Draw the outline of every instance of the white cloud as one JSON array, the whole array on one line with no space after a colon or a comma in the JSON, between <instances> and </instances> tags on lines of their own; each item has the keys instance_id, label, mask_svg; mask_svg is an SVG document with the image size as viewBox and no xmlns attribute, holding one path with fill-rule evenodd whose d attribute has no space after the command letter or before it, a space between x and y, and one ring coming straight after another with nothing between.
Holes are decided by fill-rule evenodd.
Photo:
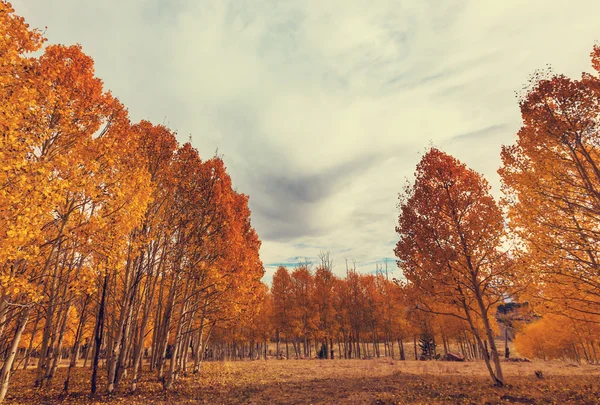
<instances>
[{"instance_id":1,"label":"white cloud","mask_svg":"<svg viewBox=\"0 0 600 405\"><path fill-rule=\"evenodd\" d=\"M393 256L397 195L430 140L485 175L497 191L500 144L511 143L521 120L514 92L519 91L532 72L551 62L555 71L574 76L589 68L589 51L600 34L597 23L600 2L591 0L574 3L539 1L394 1L240 0L190 1L138 0L93 2L73 0L14 0L15 9L34 26L46 27L50 43L80 43L96 62L98 74L128 108L134 120L146 118L158 123L167 122L185 141L190 137L203 156L211 156L217 148L223 153L236 186L251 197L254 224L264 240L261 255L265 263L287 262L296 257L314 257L319 249L331 250L340 272L344 270L344 258L355 258L364 270L372 270L374 261Z\"/></svg>"}]
</instances>

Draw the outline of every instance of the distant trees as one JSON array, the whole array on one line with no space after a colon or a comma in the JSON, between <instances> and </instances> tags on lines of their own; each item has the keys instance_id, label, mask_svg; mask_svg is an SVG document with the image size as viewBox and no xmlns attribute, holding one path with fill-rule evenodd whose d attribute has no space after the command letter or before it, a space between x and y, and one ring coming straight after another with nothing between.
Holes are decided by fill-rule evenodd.
<instances>
[{"instance_id":1,"label":"distant trees","mask_svg":"<svg viewBox=\"0 0 600 405\"><path fill-rule=\"evenodd\" d=\"M422 352L419 342L425 334L430 341L431 358L437 358L450 352L457 352L467 359L483 359L487 354L486 347L480 346L467 321L449 316L444 312L452 311L454 307L437 305L440 314L418 310L414 295L416 288L392 277L378 264L375 274L360 274L353 268L348 267L345 278L335 275L330 269L331 265L317 265L314 270L305 263L292 270L281 266L275 271L271 289L258 309L247 312L249 317L216 327L206 353L207 359L278 358L322 358L320 359L390 357L404 360L419 359ZM256 335L262 335L265 341L256 346ZM480 335L483 329L479 327L475 332ZM269 347L269 342L276 343Z\"/></svg>"},{"instance_id":2,"label":"distant trees","mask_svg":"<svg viewBox=\"0 0 600 405\"><path fill-rule=\"evenodd\" d=\"M339 326L336 317L336 312L334 304L334 287L336 280L329 263L324 263L315 270L314 283L315 311L318 315L316 328L318 332L314 338L322 342L322 349L321 358L333 358L334 346L333 342L339 330Z\"/></svg>"},{"instance_id":3,"label":"distant trees","mask_svg":"<svg viewBox=\"0 0 600 405\"><path fill-rule=\"evenodd\" d=\"M395 352L403 354L403 350L395 349L395 345L402 342L410 333L406 319L406 309L401 298L401 291L396 284L382 273L374 275L362 275L349 268L347 278L341 278L333 274L331 261L324 261L313 271L309 265L301 264L292 271L280 266L274 274L271 290L266 298L270 313L259 312L256 316L266 317L252 324L261 325L270 320L270 326L266 328L273 333L268 337L276 342L275 356L288 358L354 358L390 356ZM245 346L243 357L251 357L248 344L256 332L251 328L240 334L235 334L236 325L231 325L230 331L223 334L236 337L235 347ZM229 343L215 339L209 355L215 358L232 358L233 340Z\"/></svg>"},{"instance_id":4,"label":"distant trees","mask_svg":"<svg viewBox=\"0 0 600 405\"><path fill-rule=\"evenodd\" d=\"M515 347L522 356L547 360L556 359L573 359L579 363L583 361L598 364L600 360L600 348L597 337L600 330L597 324L583 323L568 317L553 314L549 313L533 323L525 325L515 339Z\"/></svg>"},{"instance_id":5,"label":"distant trees","mask_svg":"<svg viewBox=\"0 0 600 405\"><path fill-rule=\"evenodd\" d=\"M276 335L276 339L277 345L276 349L278 356L280 352L280 345L281 339L284 339L286 348L286 358L289 358L289 343L292 336L292 312L293 304L291 292L292 290L292 280L289 272L285 267L280 266L273 276L271 290L272 314L272 320Z\"/></svg>"}]
</instances>

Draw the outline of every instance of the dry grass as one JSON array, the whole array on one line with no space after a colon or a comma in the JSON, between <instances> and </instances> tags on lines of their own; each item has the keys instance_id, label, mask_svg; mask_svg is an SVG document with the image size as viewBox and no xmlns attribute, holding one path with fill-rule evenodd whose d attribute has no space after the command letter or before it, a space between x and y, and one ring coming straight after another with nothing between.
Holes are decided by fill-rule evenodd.
<instances>
[{"instance_id":1,"label":"dry grass","mask_svg":"<svg viewBox=\"0 0 600 405\"><path fill-rule=\"evenodd\" d=\"M501 388L491 386L484 364L480 362L453 363L439 362L396 361L381 359L377 360L311 360L223 362L206 363L200 375L183 378L166 394L161 391L159 383L149 380L142 381L139 394L131 395L124 390L113 396L101 395L92 399L85 393L89 387L89 370L78 369L73 388L73 393L67 396L60 396L61 375L66 370L60 370L52 390L45 392L32 390L33 370L19 371L8 402L29 404L50 403L96 403L114 402L136 404L173 404L196 403L219 404L316 404L321 403L346 404L492 404L511 403L534 404L600 404L600 367L588 365L575 366L560 362L505 363L504 368L508 386ZM544 378L540 379L535 376L535 370L542 370Z\"/></svg>"}]
</instances>

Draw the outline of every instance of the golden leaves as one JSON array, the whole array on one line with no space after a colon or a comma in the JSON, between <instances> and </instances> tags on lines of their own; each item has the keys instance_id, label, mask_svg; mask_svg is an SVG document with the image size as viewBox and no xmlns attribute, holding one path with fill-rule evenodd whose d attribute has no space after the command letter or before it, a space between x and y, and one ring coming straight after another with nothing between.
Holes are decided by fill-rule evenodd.
<instances>
[{"instance_id":1,"label":"golden leaves","mask_svg":"<svg viewBox=\"0 0 600 405\"><path fill-rule=\"evenodd\" d=\"M422 284L424 288L443 288L447 285L452 292L458 287L472 284L472 277L483 280L495 272L494 265L490 260L498 260L499 253L498 249L503 235L502 215L495 202L489 193L489 185L480 175L469 169L452 157L436 149L431 149L422 159L418 166L414 186L410 187L401 198L399 224L397 228L400 238L395 251L405 275L409 281Z\"/></svg>"},{"instance_id":2,"label":"golden leaves","mask_svg":"<svg viewBox=\"0 0 600 405\"><path fill-rule=\"evenodd\" d=\"M503 201L517 248L520 264L517 275L530 286L527 297L538 303L545 312L561 312L570 317L585 322L600 316L600 303L595 292L600 286L600 274L597 266L600 252L598 248L600 225L600 183L598 139L600 128L600 78L585 73L579 81L558 75L540 80L526 95L521 106L523 125L518 133L515 144L503 147L501 175L505 197ZM598 70L600 50L596 45L592 53L592 64Z\"/></svg>"},{"instance_id":3,"label":"golden leaves","mask_svg":"<svg viewBox=\"0 0 600 405\"><path fill-rule=\"evenodd\" d=\"M113 303L120 293L130 294L134 284L128 279L133 263L143 281L151 277L177 282L179 277L186 277L191 290L183 297L192 305L205 294L211 293L214 318L240 312L253 300L237 298L259 285L263 270L258 254L260 243L250 224L247 198L234 191L223 162L217 157L204 162L189 144L180 146L171 130L145 122L132 126L124 106L104 88L102 81L95 76L93 60L78 46L49 45L39 57L27 58L24 53L39 49L44 41L38 31L30 30L8 2L0 0L0 113L4 119L0 121L0 292L6 300L25 307L37 302L49 323L65 318L71 330L88 301L98 290L97 280L104 275L110 285ZM164 296L155 296L156 282L140 289L152 305ZM81 318L84 330L90 330L86 318ZM117 317L117 307L111 307L111 316ZM154 262L148 263L146 254L153 255ZM14 327L14 320L8 320L9 327Z\"/></svg>"}]
</instances>

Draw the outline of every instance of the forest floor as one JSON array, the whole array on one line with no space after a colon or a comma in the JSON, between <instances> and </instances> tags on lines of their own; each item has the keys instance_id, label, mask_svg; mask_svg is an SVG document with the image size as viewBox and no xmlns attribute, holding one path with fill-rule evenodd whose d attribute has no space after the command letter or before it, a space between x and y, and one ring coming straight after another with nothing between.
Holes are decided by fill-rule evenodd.
<instances>
[{"instance_id":1,"label":"forest floor","mask_svg":"<svg viewBox=\"0 0 600 405\"><path fill-rule=\"evenodd\" d=\"M104 403L137 404L351 404L503 404L507 403L530 404L600 404L600 366L568 364L561 362L503 363L507 386L502 388L492 386L483 362L470 362L458 363L435 361L424 362L383 359L366 360L284 360L221 362L207 362L199 375L181 378L169 392L164 393L155 378L143 378L135 394L127 393L128 384L124 384L121 391L111 396L103 393L93 397L88 396L90 379L89 369L78 368L72 377L71 394L65 395L60 393L66 369L59 369L51 387L44 391L32 389L35 370L18 370L12 379L7 399L7 404ZM101 378L98 389L104 392L105 382ZM535 370L542 370L543 378L537 378Z\"/></svg>"}]
</instances>

